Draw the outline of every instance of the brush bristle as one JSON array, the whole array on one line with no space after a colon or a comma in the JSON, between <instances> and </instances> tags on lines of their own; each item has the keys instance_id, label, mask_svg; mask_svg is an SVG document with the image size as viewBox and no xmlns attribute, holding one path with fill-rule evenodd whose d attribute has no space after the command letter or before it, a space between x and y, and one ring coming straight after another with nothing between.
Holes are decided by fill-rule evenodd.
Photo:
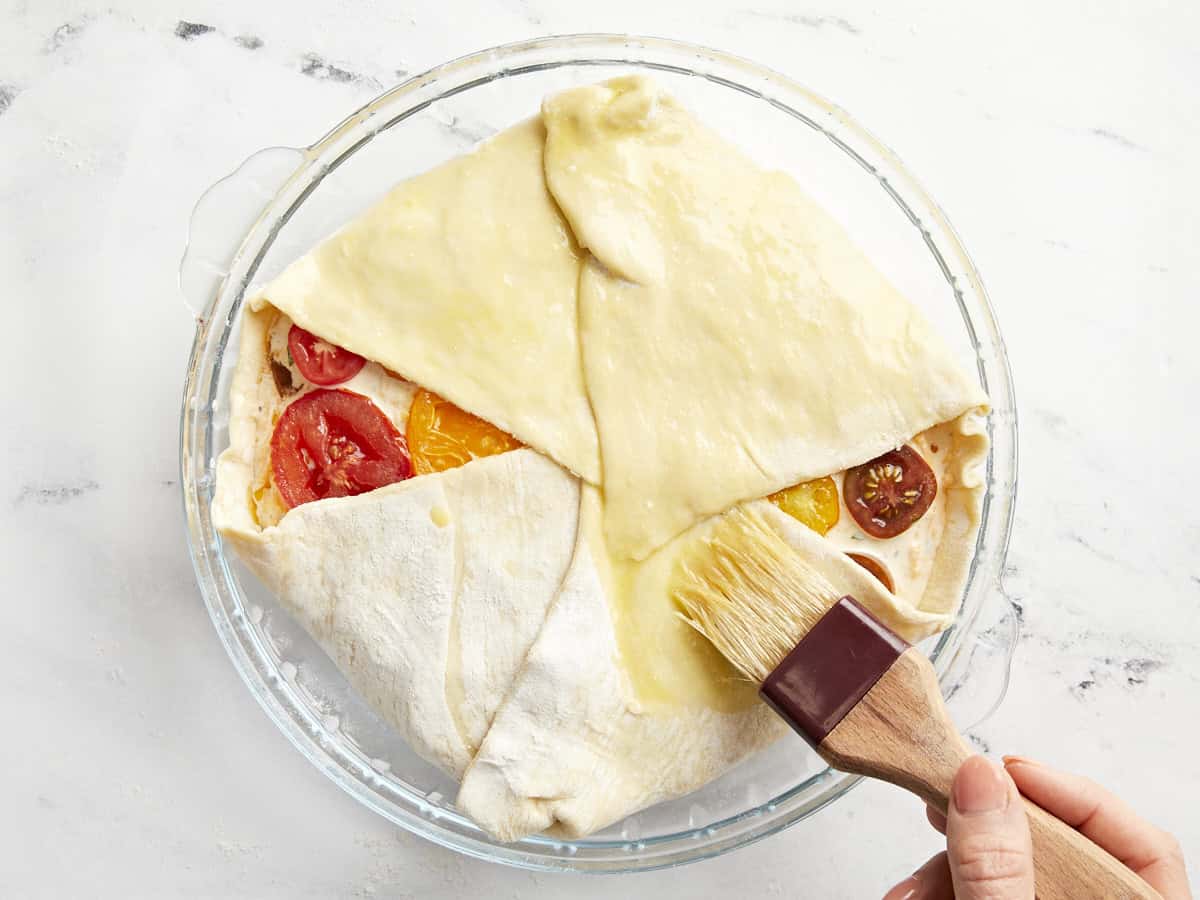
<instances>
[{"instance_id":1,"label":"brush bristle","mask_svg":"<svg viewBox=\"0 0 1200 900\"><path fill-rule=\"evenodd\" d=\"M682 577L674 593L688 623L711 642L737 669L760 684L840 597L831 584L796 553L757 512L740 507L724 515L682 568Z\"/></svg>"}]
</instances>

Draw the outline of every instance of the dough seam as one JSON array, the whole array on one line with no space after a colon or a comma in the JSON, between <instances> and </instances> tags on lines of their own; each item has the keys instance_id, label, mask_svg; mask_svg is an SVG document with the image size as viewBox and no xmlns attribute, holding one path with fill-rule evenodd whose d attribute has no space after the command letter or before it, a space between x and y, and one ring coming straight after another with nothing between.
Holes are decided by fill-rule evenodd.
<instances>
[{"instance_id":1,"label":"dough seam","mask_svg":"<svg viewBox=\"0 0 1200 900\"><path fill-rule=\"evenodd\" d=\"M441 526L454 528L453 553L453 587L447 635L447 664L444 680L445 699L459 737L469 756L473 757L478 748L470 738L462 712L466 694L463 680L461 626L462 600L464 573L464 538L459 509L453 491L446 491L444 503L451 521L447 525Z\"/></svg>"}]
</instances>

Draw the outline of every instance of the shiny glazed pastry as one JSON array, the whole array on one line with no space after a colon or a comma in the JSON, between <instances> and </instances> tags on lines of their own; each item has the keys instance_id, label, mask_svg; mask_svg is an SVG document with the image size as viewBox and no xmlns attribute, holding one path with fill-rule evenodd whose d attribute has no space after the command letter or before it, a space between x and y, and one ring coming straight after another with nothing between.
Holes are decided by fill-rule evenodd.
<instances>
[{"instance_id":1,"label":"shiny glazed pastry","mask_svg":"<svg viewBox=\"0 0 1200 900\"><path fill-rule=\"evenodd\" d=\"M231 396L230 447L220 456L214 517L223 536L332 657L354 688L425 757L462 781L457 806L501 840L543 831L582 837L646 806L701 787L784 731L752 689L676 616L669 595L686 547L731 506L755 503L781 535L834 583L911 641L951 623L970 565L984 489L986 398L915 309L787 175L762 170L645 78L624 78L548 97L539 116L501 133L472 153L401 185L248 299Z\"/></svg>"}]
</instances>

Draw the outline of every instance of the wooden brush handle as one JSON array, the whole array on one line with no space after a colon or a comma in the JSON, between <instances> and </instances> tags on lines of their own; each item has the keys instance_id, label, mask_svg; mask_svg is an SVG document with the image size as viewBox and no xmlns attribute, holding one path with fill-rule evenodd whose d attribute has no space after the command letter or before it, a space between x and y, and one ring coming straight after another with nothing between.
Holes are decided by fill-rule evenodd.
<instances>
[{"instance_id":1,"label":"wooden brush handle","mask_svg":"<svg viewBox=\"0 0 1200 900\"><path fill-rule=\"evenodd\" d=\"M857 704L822 741L817 751L834 768L887 781L914 793L943 813L947 812L952 782L959 767L972 753L948 716L931 663L917 649L906 650ZM1033 841L1036 892L1039 900L1067 900L1100 898L1162 900L1159 894L1115 858L1068 825L1025 798L1025 806Z\"/></svg>"}]
</instances>

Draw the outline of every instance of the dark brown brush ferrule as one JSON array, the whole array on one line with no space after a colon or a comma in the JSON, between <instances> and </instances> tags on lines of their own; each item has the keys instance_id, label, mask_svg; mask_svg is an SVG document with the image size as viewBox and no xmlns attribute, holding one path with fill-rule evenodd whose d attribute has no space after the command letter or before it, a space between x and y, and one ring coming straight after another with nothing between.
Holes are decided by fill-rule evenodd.
<instances>
[{"instance_id":1,"label":"dark brown brush ferrule","mask_svg":"<svg viewBox=\"0 0 1200 900\"><path fill-rule=\"evenodd\" d=\"M824 615L770 674L761 687L761 697L813 746L817 746L858 703L910 645L880 622L849 596L842 598Z\"/></svg>"}]
</instances>

